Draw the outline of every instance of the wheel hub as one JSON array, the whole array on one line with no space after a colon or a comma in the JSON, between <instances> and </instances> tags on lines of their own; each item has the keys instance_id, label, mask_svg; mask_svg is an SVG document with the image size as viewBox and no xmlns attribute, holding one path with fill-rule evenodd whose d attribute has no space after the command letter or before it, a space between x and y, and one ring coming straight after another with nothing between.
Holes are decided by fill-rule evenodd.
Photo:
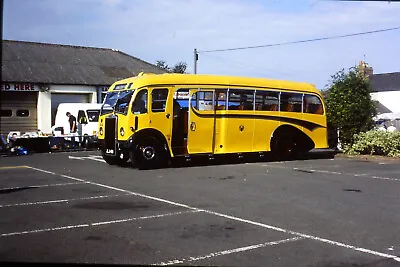
<instances>
[{"instance_id":1,"label":"wheel hub","mask_svg":"<svg viewBox=\"0 0 400 267\"><path fill-rule=\"evenodd\" d=\"M142 148L142 152L143 156L146 160L152 160L155 156L155 151L154 147L150 146L149 146Z\"/></svg>"}]
</instances>

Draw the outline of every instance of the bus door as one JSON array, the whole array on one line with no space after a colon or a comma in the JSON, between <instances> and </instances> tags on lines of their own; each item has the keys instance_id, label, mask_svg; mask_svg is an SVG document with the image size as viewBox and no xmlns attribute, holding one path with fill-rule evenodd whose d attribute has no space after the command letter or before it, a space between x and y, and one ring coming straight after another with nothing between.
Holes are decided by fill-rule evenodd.
<instances>
[{"instance_id":1,"label":"bus door","mask_svg":"<svg viewBox=\"0 0 400 267\"><path fill-rule=\"evenodd\" d=\"M149 100L151 103L151 118L149 122L149 126L158 130L165 136L169 146L171 141L172 117L173 117L172 112L172 107L168 107L167 104L168 95L170 90L167 88L154 88L151 92L151 99Z\"/></svg>"},{"instance_id":2,"label":"bus door","mask_svg":"<svg viewBox=\"0 0 400 267\"><path fill-rule=\"evenodd\" d=\"M134 100L133 101L131 111L134 115L133 118L133 122L131 123L132 127L135 131L148 127L149 123L148 101L148 90L146 89L141 89L141 90L137 92Z\"/></svg>"},{"instance_id":3,"label":"bus door","mask_svg":"<svg viewBox=\"0 0 400 267\"><path fill-rule=\"evenodd\" d=\"M188 144L187 146L189 154L204 153L213 153L214 139L215 112L214 109L214 90L208 90L190 89L189 113L188 134Z\"/></svg>"}]
</instances>

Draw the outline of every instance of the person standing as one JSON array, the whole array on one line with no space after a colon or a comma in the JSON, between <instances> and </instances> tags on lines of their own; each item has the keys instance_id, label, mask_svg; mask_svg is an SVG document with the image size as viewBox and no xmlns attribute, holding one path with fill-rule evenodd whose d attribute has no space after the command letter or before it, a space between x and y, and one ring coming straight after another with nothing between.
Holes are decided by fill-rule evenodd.
<instances>
[{"instance_id":1,"label":"person standing","mask_svg":"<svg viewBox=\"0 0 400 267\"><path fill-rule=\"evenodd\" d=\"M76 135L77 129L77 122L75 116L74 116L69 112L67 112L66 115L68 117L68 121L70 126L70 133L72 136ZM75 137L71 137L72 148L73 147L75 147Z\"/></svg>"},{"instance_id":2,"label":"person standing","mask_svg":"<svg viewBox=\"0 0 400 267\"><path fill-rule=\"evenodd\" d=\"M70 126L70 133L76 133L77 127L76 120L75 116L74 116L69 112L67 112L66 115L68 117L68 121Z\"/></svg>"}]
</instances>

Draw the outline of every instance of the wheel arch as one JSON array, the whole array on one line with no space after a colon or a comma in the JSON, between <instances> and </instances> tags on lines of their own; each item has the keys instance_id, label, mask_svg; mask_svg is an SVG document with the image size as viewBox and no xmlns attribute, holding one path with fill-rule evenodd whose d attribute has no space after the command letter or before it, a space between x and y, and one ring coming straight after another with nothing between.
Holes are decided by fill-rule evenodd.
<instances>
[{"instance_id":1,"label":"wheel arch","mask_svg":"<svg viewBox=\"0 0 400 267\"><path fill-rule=\"evenodd\" d=\"M163 148L167 150L170 155L172 156L172 152L170 147L164 135L159 131L153 128L146 128L134 133L130 139L129 142L129 149L131 149L135 147L141 139L148 137L152 137L157 139L161 144Z\"/></svg>"},{"instance_id":2,"label":"wheel arch","mask_svg":"<svg viewBox=\"0 0 400 267\"><path fill-rule=\"evenodd\" d=\"M302 151L306 151L307 152L315 147L315 143L314 142L308 135L298 128L292 125L287 124L283 124L283 125L278 126L273 132L270 138L270 149L272 152L273 148L274 141L280 138L284 138L288 136L292 136L295 139L299 149Z\"/></svg>"}]
</instances>

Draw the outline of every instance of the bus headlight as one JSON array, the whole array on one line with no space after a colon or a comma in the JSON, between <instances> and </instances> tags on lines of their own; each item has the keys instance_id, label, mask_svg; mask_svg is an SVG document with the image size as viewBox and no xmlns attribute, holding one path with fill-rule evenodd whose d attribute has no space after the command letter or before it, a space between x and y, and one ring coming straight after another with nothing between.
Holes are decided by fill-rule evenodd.
<instances>
[{"instance_id":1,"label":"bus headlight","mask_svg":"<svg viewBox=\"0 0 400 267\"><path fill-rule=\"evenodd\" d=\"M99 129L99 134L102 135L103 135L103 128L101 126Z\"/></svg>"},{"instance_id":2,"label":"bus headlight","mask_svg":"<svg viewBox=\"0 0 400 267\"><path fill-rule=\"evenodd\" d=\"M124 133L124 129L122 126L120 129L120 135L123 136L124 136L125 132Z\"/></svg>"}]
</instances>

